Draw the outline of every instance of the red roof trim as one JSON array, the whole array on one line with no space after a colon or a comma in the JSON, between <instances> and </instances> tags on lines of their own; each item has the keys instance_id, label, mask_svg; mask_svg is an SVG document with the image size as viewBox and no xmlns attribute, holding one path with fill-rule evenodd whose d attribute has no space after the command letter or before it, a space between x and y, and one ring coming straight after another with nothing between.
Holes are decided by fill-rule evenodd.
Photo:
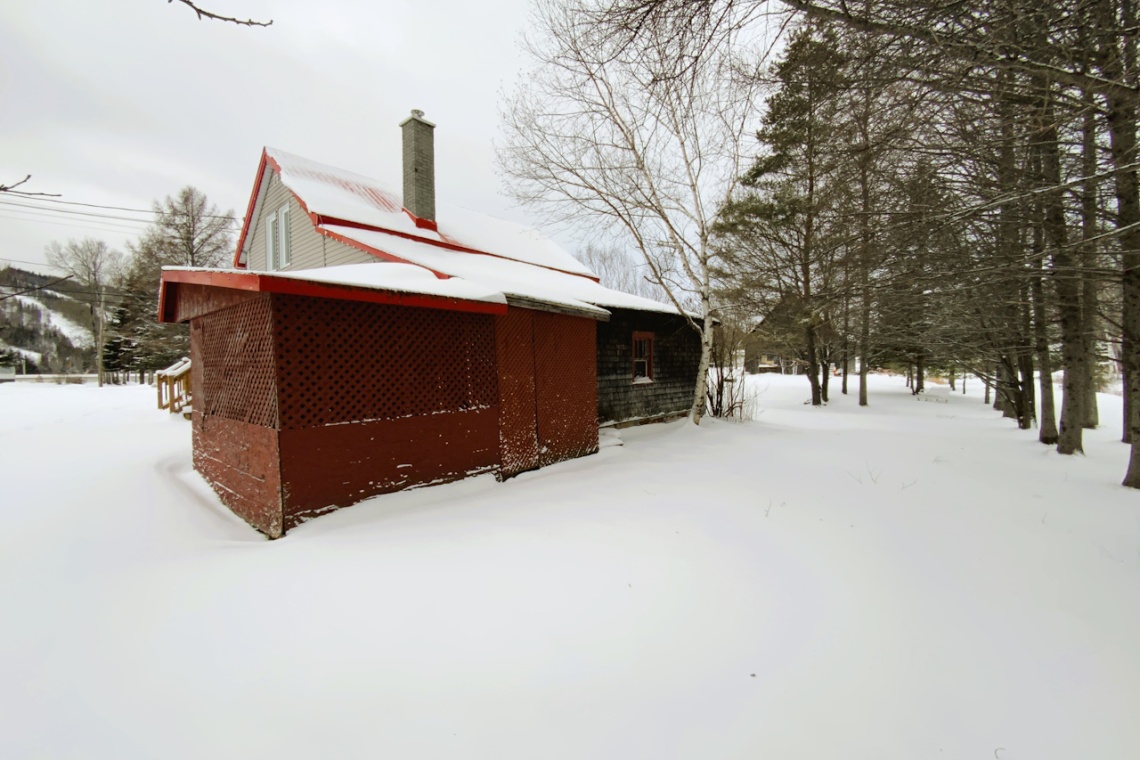
<instances>
[{"instance_id":1,"label":"red roof trim","mask_svg":"<svg viewBox=\"0 0 1140 760\"><path fill-rule=\"evenodd\" d=\"M259 193L263 176L268 159L267 151L263 148L254 184L248 204L241 231L239 237L233 261L234 268L246 268L240 261L245 241L249 231L253 213Z\"/></svg>"},{"instance_id":2,"label":"red roof trim","mask_svg":"<svg viewBox=\"0 0 1140 760\"><path fill-rule=\"evenodd\" d=\"M255 183L251 195L244 220L233 262L233 268L245 269L246 265L241 263L241 254L252 223L254 212L267 167L272 169L279 177L281 173L280 165L268 154L267 150L263 148ZM313 224L317 225L317 216L310 211L304 201L286 185L282 183L285 188L296 201L304 213L308 215Z\"/></svg>"},{"instance_id":3,"label":"red roof trim","mask_svg":"<svg viewBox=\"0 0 1140 760\"><path fill-rule=\"evenodd\" d=\"M438 232L438 225L436 221L424 218L417 217L406 209L402 209L411 219L417 228L430 230L434 232Z\"/></svg>"},{"instance_id":4,"label":"red roof trim","mask_svg":"<svg viewBox=\"0 0 1140 760\"><path fill-rule=\"evenodd\" d=\"M372 247L353 239L319 226L319 220L324 218L318 216L315 228L320 234L374 256L382 260L397 263L403 263L418 266L431 272L439 279L451 279L451 276L406 260Z\"/></svg>"},{"instance_id":5,"label":"red roof trim","mask_svg":"<svg viewBox=\"0 0 1140 760\"><path fill-rule=\"evenodd\" d=\"M167 288L180 283L204 285L229 289L356 301L402 306L498 315L506 314L507 304L487 302L433 295L381 290L283 277L253 272L231 272L202 270L188 271L175 270L163 272L159 313L161 321L171 321L172 313L168 315Z\"/></svg>"}]
</instances>

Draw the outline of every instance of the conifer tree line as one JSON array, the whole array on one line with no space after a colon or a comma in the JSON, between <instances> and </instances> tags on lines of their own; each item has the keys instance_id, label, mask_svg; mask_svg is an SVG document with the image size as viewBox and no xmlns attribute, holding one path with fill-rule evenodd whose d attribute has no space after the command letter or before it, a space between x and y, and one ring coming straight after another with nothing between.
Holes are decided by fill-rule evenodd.
<instances>
[{"instance_id":1,"label":"conifer tree line","mask_svg":"<svg viewBox=\"0 0 1140 760\"><path fill-rule=\"evenodd\" d=\"M829 367L839 367L857 367L859 403L867 404L866 372L889 363L909 366L917 393L927 372L978 374L992 385L998 409L1065 455L1082 452L1082 430L1098 426L1095 394L1105 372L1120 369L1125 379L1124 441L1134 446L1124 485L1140 488L1140 187L1137 181L1137 23L1133 0L993 0L956 4L901 0L548 0L546 4L572 9L576 22L543 29L548 38L581 24L604 42L605 60L585 69L595 72L623 61L655 61L650 86L695 82L713 70L730 72L705 87L722 88L742 77L758 84L751 129L733 149L744 159L739 186L708 201L719 204L711 232L712 299L720 310L763 317L761 332L796 351L807 368L812 404L827 402ZM533 181L541 171L507 165L517 196L538 205L558 200ZM537 68L574 69L576 63L550 40L538 45ZM590 96L584 88L560 103L563 93L548 90L543 107L562 115ZM1063 373L1060 397L1054 399L1053 372ZM508 121L519 118L518 101L508 104ZM613 78L595 87L619 86Z\"/></svg>"},{"instance_id":2,"label":"conifer tree line","mask_svg":"<svg viewBox=\"0 0 1140 760\"><path fill-rule=\"evenodd\" d=\"M109 248L104 241L90 238L48 244L47 261L70 276L68 284L57 289L88 304L90 328L95 343L94 362L100 386L108 376L116 378L133 372L144 373L165 368L189 353L189 333L185 324L160 324L157 319L159 285L163 266L216 267L224 265L231 255L236 224L232 211L222 212L198 189L188 186L152 205L154 220L138 239L127 243L125 254Z\"/></svg>"}]
</instances>

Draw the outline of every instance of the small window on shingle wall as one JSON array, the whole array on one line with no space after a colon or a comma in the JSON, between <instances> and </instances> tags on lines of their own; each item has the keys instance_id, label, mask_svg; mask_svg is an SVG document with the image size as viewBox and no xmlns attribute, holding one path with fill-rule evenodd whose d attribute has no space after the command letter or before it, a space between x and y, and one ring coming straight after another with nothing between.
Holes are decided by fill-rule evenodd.
<instances>
[{"instance_id":1,"label":"small window on shingle wall","mask_svg":"<svg viewBox=\"0 0 1140 760\"><path fill-rule=\"evenodd\" d=\"M654 332L634 332L632 346L632 378L634 384L653 382L653 360Z\"/></svg>"}]
</instances>

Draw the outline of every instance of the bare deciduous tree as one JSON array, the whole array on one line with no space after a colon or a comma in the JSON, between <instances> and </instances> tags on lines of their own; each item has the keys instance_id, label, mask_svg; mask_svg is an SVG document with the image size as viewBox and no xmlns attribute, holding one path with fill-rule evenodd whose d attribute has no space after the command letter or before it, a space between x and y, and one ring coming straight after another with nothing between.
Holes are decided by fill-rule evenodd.
<instances>
[{"instance_id":1,"label":"bare deciduous tree","mask_svg":"<svg viewBox=\"0 0 1140 760\"><path fill-rule=\"evenodd\" d=\"M120 253L110 249L104 241L88 238L80 240L70 240L64 245L54 241L46 247L46 258L50 264L65 271L85 287L90 295L91 329L95 347L98 383L101 388L104 380L103 365L103 348L108 292L121 274L122 257Z\"/></svg>"},{"instance_id":2,"label":"bare deciduous tree","mask_svg":"<svg viewBox=\"0 0 1140 760\"><path fill-rule=\"evenodd\" d=\"M516 91L504 108L506 143L498 156L508 191L516 198L556 219L601 224L631 244L642 256L654 282L661 286L669 300L684 314L701 337L702 355L689 419L698 424L705 410L707 373L713 339L713 264L717 253L711 239L714 219L738 186L742 166L738 148L755 113L752 97L757 78L738 76L723 46L694 60L676 39L647 32L632 45L624 44L598 23L588 0L546 0L536 11L537 37L526 44L533 64L525 86Z\"/></svg>"},{"instance_id":3,"label":"bare deciduous tree","mask_svg":"<svg viewBox=\"0 0 1140 760\"><path fill-rule=\"evenodd\" d=\"M222 265L233 253L233 237L235 221L232 211L220 212L216 205L210 204L205 194L190 185L180 190L176 196L168 196L161 202L155 201L153 205L155 221L131 248L134 258L146 257L156 270L163 266L215 267Z\"/></svg>"},{"instance_id":4,"label":"bare deciduous tree","mask_svg":"<svg viewBox=\"0 0 1140 760\"><path fill-rule=\"evenodd\" d=\"M577 251L577 257L597 275L602 285L632 294L659 301L666 301L667 297L659 286L652 281L647 265L641 261L639 256L632 254L623 246L614 244L588 243Z\"/></svg>"}]
</instances>

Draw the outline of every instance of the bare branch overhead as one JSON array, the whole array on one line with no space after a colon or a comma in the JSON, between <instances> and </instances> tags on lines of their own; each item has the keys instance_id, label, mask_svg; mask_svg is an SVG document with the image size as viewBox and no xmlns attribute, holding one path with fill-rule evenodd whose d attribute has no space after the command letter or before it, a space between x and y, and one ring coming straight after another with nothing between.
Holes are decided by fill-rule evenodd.
<instances>
[{"instance_id":1,"label":"bare branch overhead","mask_svg":"<svg viewBox=\"0 0 1140 760\"><path fill-rule=\"evenodd\" d=\"M29 192L14 189L21 186L30 180L32 175L28 174L22 179L9 185L0 184L0 193L9 193L13 195L32 197L58 197L59 193Z\"/></svg>"},{"instance_id":2,"label":"bare branch overhead","mask_svg":"<svg viewBox=\"0 0 1140 760\"><path fill-rule=\"evenodd\" d=\"M177 0L192 9L196 14L199 20L205 19L216 20L246 26L267 27L273 24L273 20L263 21L259 21L251 19L247 19L243 20L233 17L224 16L211 12L200 7L191 0ZM175 0L167 0L169 4Z\"/></svg>"}]
</instances>

